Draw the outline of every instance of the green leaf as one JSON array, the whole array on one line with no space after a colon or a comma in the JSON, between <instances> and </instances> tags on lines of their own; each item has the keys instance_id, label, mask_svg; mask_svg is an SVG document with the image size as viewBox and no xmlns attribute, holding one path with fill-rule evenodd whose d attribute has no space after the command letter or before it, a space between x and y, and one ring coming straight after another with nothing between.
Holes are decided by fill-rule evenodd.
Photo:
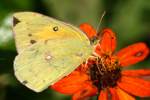
<instances>
[{"instance_id":1,"label":"green leaf","mask_svg":"<svg viewBox=\"0 0 150 100\"><path fill-rule=\"evenodd\" d=\"M12 18L9 14L3 21L1 26L0 27L0 50L15 50L15 45L13 37L12 28L11 24L12 26Z\"/></svg>"}]
</instances>

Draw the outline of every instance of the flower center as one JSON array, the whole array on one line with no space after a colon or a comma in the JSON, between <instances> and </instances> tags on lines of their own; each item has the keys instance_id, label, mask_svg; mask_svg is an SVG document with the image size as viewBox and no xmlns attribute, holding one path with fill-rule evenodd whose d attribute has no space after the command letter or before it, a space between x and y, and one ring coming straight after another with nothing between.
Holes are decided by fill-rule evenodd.
<instances>
[{"instance_id":1,"label":"flower center","mask_svg":"<svg viewBox=\"0 0 150 100\"><path fill-rule=\"evenodd\" d=\"M91 80L92 80L94 85L100 90L108 87L113 87L117 85L117 81L120 79L121 75L121 68L118 63L118 60L114 57L106 56L104 56L101 58L98 57L96 58L92 61L92 64L90 64L90 72Z\"/></svg>"}]
</instances>

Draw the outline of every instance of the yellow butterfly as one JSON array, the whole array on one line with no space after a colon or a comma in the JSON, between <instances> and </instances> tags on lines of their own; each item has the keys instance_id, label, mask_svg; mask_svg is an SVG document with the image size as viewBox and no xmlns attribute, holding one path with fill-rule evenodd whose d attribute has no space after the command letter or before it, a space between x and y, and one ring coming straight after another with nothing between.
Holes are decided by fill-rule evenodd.
<instances>
[{"instance_id":1,"label":"yellow butterfly","mask_svg":"<svg viewBox=\"0 0 150 100\"><path fill-rule=\"evenodd\" d=\"M87 37L82 31L75 27L67 23L62 22L52 18L45 16L44 15L32 12L19 12L14 14L13 19L13 28L18 54L15 59L14 64L14 69L15 75L20 82L32 90L36 92L40 92L47 88L64 77L69 74L74 70L82 63L92 54L93 48L90 43L89 39Z\"/></svg>"}]
</instances>

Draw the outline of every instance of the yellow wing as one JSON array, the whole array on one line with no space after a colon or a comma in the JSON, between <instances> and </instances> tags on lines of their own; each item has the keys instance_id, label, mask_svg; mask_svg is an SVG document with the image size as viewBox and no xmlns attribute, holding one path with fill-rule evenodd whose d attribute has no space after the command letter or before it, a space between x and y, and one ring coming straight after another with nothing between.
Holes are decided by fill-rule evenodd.
<instances>
[{"instance_id":1,"label":"yellow wing","mask_svg":"<svg viewBox=\"0 0 150 100\"><path fill-rule=\"evenodd\" d=\"M31 46L33 44L42 40L53 39L64 39L72 37L82 41L85 42L89 42L88 38L86 37L84 33L75 27L69 24L65 23L62 22L52 18L45 16L41 14L30 12L18 12L20 13L15 13L13 17L13 28L16 44L17 49L18 53L29 46Z\"/></svg>"},{"instance_id":2,"label":"yellow wing","mask_svg":"<svg viewBox=\"0 0 150 100\"><path fill-rule=\"evenodd\" d=\"M14 65L15 74L17 78L21 83L25 85L29 88L37 92L40 92L47 88L47 87L51 85L70 73L82 63L86 59L90 56L92 52L92 48L90 44L85 42L80 41L79 39L73 38L69 38L65 39L50 39L43 41L38 41L40 42L34 44L26 49L25 49L17 56L15 60Z\"/></svg>"},{"instance_id":3,"label":"yellow wing","mask_svg":"<svg viewBox=\"0 0 150 100\"><path fill-rule=\"evenodd\" d=\"M14 65L15 74L18 80L29 88L37 92L39 92L51 85L70 73L91 55L92 51L92 47L90 44L90 42L84 33L75 27L69 24L64 23L62 22L37 13L29 12L22 12L14 14L13 27L16 44L19 55L15 58Z\"/></svg>"}]
</instances>

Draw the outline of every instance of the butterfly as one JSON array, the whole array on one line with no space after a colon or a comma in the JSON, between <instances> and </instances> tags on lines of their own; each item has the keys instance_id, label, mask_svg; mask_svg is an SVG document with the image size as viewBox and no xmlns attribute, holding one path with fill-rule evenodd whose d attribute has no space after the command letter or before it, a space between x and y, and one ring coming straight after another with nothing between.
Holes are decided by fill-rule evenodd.
<instances>
[{"instance_id":1,"label":"butterfly","mask_svg":"<svg viewBox=\"0 0 150 100\"><path fill-rule=\"evenodd\" d=\"M93 46L91 45L90 41L84 32L74 26L44 15L38 13L30 12L18 12L13 15L13 31L17 50L18 54L15 58L14 63L14 73L17 79L24 85L30 89L36 92L40 92L44 90L72 72L74 70L82 63L87 60L90 55L91 55L93 50Z\"/></svg>"}]
</instances>

